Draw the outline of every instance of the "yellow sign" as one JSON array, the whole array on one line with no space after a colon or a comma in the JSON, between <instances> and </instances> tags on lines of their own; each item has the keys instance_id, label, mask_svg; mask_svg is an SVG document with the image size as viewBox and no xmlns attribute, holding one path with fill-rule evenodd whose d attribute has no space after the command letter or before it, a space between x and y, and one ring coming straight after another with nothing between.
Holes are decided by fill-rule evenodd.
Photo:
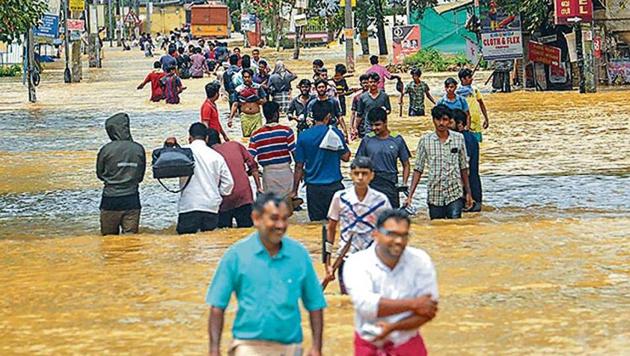
<instances>
[{"instance_id":1,"label":"yellow sign","mask_svg":"<svg viewBox=\"0 0 630 356\"><path fill-rule=\"evenodd\" d=\"M346 2L344 1L346 0L340 0L340 6L341 8L345 7ZM356 7L357 0L351 0L351 5L352 7Z\"/></svg>"},{"instance_id":2,"label":"yellow sign","mask_svg":"<svg viewBox=\"0 0 630 356\"><path fill-rule=\"evenodd\" d=\"M85 8L85 0L67 0L65 1L69 1L69 8L73 11L83 11Z\"/></svg>"}]
</instances>

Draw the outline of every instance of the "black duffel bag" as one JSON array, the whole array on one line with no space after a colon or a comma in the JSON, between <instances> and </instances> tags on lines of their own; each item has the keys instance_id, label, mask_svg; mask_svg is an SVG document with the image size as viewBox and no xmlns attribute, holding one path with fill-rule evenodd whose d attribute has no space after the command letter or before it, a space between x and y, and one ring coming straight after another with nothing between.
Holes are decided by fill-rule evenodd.
<instances>
[{"instance_id":1,"label":"black duffel bag","mask_svg":"<svg viewBox=\"0 0 630 356\"><path fill-rule=\"evenodd\" d=\"M183 148L178 145L172 146L166 146L154 150L152 154L152 163L153 177L168 191L174 193L178 193L182 191L187 187L194 172L195 162L193 153L190 148ZM179 190L171 190L162 183L161 179L172 178L178 178L180 177L188 177L188 178L184 186Z\"/></svg>"}]
</instances>

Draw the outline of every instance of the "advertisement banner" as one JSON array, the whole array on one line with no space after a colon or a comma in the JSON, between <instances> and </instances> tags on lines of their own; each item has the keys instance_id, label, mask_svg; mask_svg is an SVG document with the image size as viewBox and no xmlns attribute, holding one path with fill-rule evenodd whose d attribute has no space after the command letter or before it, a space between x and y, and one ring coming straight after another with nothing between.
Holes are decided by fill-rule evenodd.
<instances>
[{"instance_id":1,"label":"advertisement banner","mask_svg":"<svg viewBox=\"0 0 630 356\"><path fill-rule=\"evenodd\" d=\"M33 36L40 37L50 38L54 39L58 37L59 21L59 16L47 14L44 14L40 21L40 25L34 28Z\"/></svg>"},{"instance_id":2,"label":"advertisement banner","mask_svg":"<svg viewBox=\"0 0 630 356\"><path fill-rule=\"evenodd\" d=\"M519 58L523 58L523 52L522 35L521 31L497 31L495 32L481 33L482 44L483 48L482 51L484 59L489 60L506 60Z\"/></svg>"},{"instance_id":3,"label":"advertisement banner","mask_svg":"<svg viewBox=\"0 0 630 356\"><path fill-rule=\"evenodd\" d=\"M519 58L523 58L523 48L521 26L521 20L519 15L509 13L500 7L496 0L481 0L480 5L482 52L484 59L489 60L506 60Z\"/></svg>"},{"instance_id":4,"label":"advertisement banner","mask_svg":"<svg viewBox=\"0 0 630 356\"><path fill-rule=\"evenodd\" d=\"M69 6L70 10L75 11L83 11L85 8L85 1L83 0L68 0L69 2Z\"/></svg>"},{"instance_id":5,"label":"advertisement banner","mask_svg":"<svg viewBox=\"0 0 630 356\"><path fill-rule=\"evenodd\" d=\"M619 85L624 84L630 84L630 61L623 60L621 61L612 61L608 62L607 67L609 82L610 85L615 84Z\"/></svg>"},{"instance_id":6,"label":"advertisement banner","mask_svg":"<svg viewBox=\"0 0 630 356\"><path fill-rule=\"evenodd\" d=\"M81 32L85 30L85 24L84 20L72 19L68 19L67 21L68 31L79 31Z\"/></svg>"},{"instance_id":7,"label":"advertisement banner","mask_svg":"<svg viewBox=\"0 0 630 356\"><path fill-rule=\"evenodd\" d=\"M474 42L468 38L466 38L466 56L469 61L474 65L472 66L476 66L481 57L481 51L478 45Z\"/></svg>"},{"instance_id":8,"label":"advertisement banner","mask_svg":"<svg viewBox=\"0 0 630 356\"><path fill-rule=\"evenodd\" d=\"M549 65L559 66L560 62L560 58L561 52L560 48L555 47L532 41L529 41L528 46L528 59L531 61L544 64Z\"/></svg>"},{"instance_id":9,"label":"advertisement banner","mask_svg":"<svg viewBox=\"0 0 630 356\"><path fill-rule=\"evenodd\" d=\"M554 0L554 21L556 25L570 25L579 22L591 22L593 18L593 7L592 0Z\"/></svg>"},{"instance_id":10,"label":"advertisement banner","mask_svg":"<svg viewBox=\"0 0 630 356\"><path fill-rule=\"evenodd\" d=\"M404 58L417 52L420 48L420 29L418 25L411 25L407 26L397 26L393 27L393 35L392 39L393 53L393 63L396 64L403 62Z\"/></svg>"}]
</instances>

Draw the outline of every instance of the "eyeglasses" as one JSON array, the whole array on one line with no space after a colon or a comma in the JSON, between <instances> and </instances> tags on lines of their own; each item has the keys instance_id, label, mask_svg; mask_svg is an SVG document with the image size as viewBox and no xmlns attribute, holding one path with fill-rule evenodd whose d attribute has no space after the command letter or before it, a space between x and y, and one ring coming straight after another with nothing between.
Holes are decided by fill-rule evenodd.
<instances>
[{"instance_id":1,"label":"eyeglasses","mask_svg":"<svg viewBox=\"0 0 630 356\"><path fill-rule=\"evenodd\" d=\"M392 238L400 238L405 240L410 239L408 238L412 235L409 233L403 234L399 234L395 232L383 228L379 228L378 230L380 234L386 235Z\"/></svg>"}]
</instances>

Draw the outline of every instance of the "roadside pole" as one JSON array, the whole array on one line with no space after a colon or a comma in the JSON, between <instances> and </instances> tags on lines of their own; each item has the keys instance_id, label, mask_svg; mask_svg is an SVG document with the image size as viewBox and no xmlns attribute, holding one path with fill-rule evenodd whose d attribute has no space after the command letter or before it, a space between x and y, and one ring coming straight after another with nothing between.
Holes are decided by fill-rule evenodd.
<instances>
[{"instance_id":1,"label":"roadside pole","mask_svg":"<svg viewBox=\"0 0 630 356\"><path fill-rule=\"evenodd\" d=\"M108 11L109 23L108 34L110 45L110 47L113 47L113 29L112 0L108 0Z\"/></svg>"},{"instance_id":2,"label":"roadside pole","mask_svg":"<svg viewBox=\"0 0 630 356\"><path fill-rule=\"evenodd\" d=\"M70 48L69 44L70 38L70 32L68 29L68 19L69 15L68 6L68 0L63 0L64 22L64 43L65 49L64 48L65 57L64 83L71 83L71 72L69 67L70 59Z\"/></svg>"},{"instance_id":3,"label":"roadside pole","mask_svg":"<svg viewBox=\"0 0 630 356\"><path fill-rule=\"evenodd\" d=\"M302 26L298 26L296 23L295 28L295 35L294 46L293 59L295 60L299 59L300 51L300 41L299 41L302 31L301 32ZM298 8L298 14L302 14L302 9Z\"/></svg>"},{"instance_id":4,"label":"roadside pole","mask_svg":"<svg viewBox=\"0 0 630 356\"><path fill-rule=\"evenodd\" d=\"M352 73L355 71L354 48L354 34L352 6L352 0L345 0L345 36L346 58L346 65L348 73Z\"/></svg>"},{"instance_id":5,"label":"roadside pole","mask_svg":"<svg viewBox=\"0 0 630 356\"><path fill-rule=\"evenodd\" d=\"M34 103L37 101L36 96L36 90L35 86L33 82L34 62L34 43L33 30L34 29L30 28L27 34L27 72L28 94L30 103Z\"/></svg>"},{"instance_id":6,"label":"roadside pole","mask_svg":"<svg viewBox=\"0 0 630 356\"><path fill-rule=\"evenodd\" d=\"M580 22L577 22L574 27L576 43L576 51L578 68L579 80L579 93L586 93L585 81L584 72L584 61L582 39L582 27Z\"/></svg>"}]
</instances>

